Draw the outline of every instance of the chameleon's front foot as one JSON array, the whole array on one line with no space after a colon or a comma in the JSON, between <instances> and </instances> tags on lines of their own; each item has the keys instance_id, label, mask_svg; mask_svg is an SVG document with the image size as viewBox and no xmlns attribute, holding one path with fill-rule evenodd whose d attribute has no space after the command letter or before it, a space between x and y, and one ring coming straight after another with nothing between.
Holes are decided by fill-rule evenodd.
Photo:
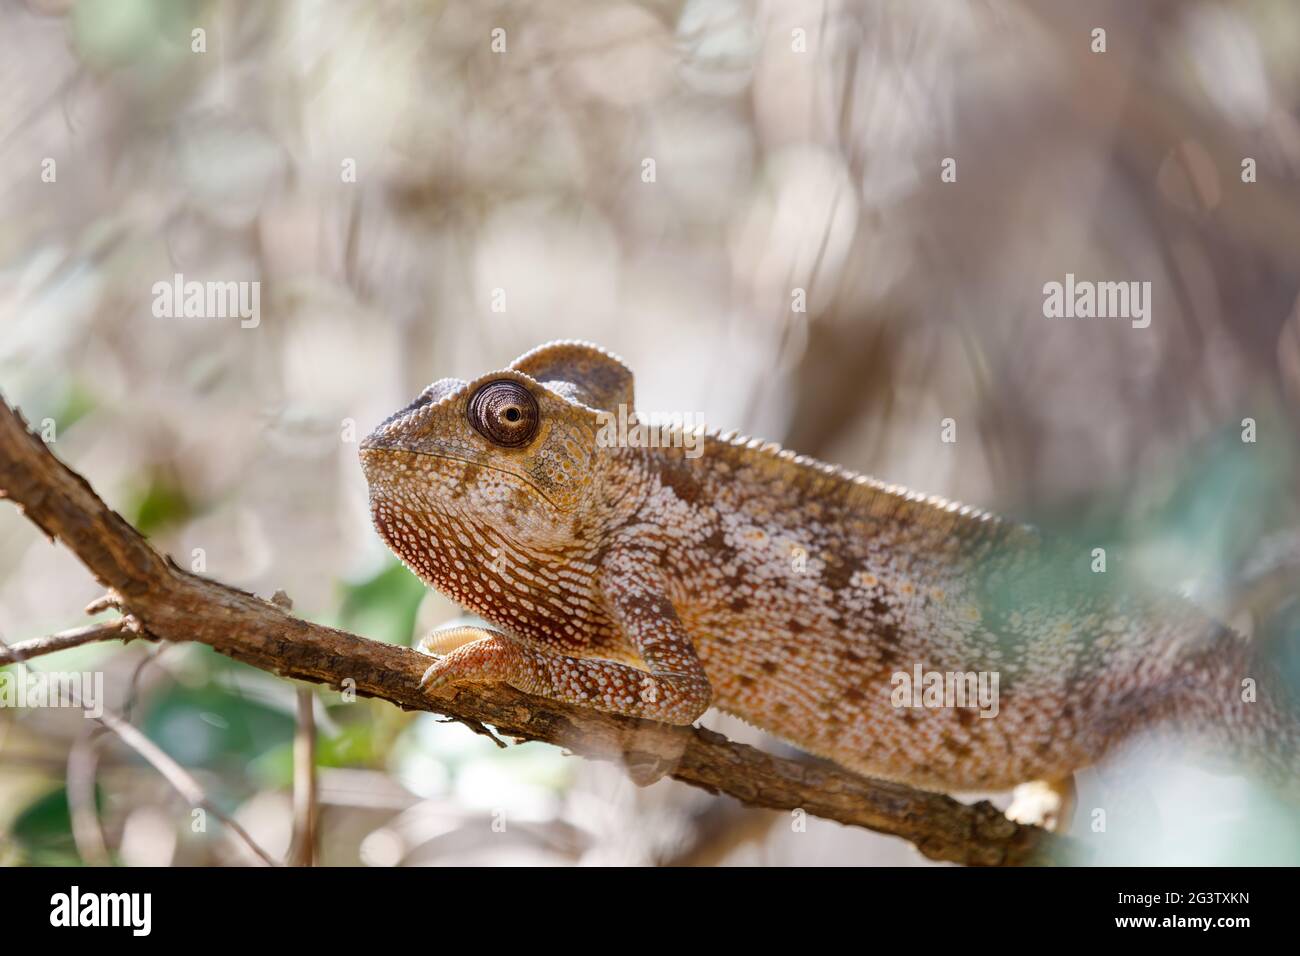
<instances>
[{"instance_id":1,"label":"chameleon's front foot","mask_svg":"<svg viewBox=\"0 0 1300 956\"><path fill-rule=\"evenodd\" d=\"M647 718L675 724L691 724L710 704L711 689L703 673L651 673L610 661L595 659L581 659L542 652L502 633L484 628L465 627L432 633L419 643L420 652L442 655L425 671L419 686L428 691L459 683L504 683L535 696L619 714Z\"/></svg>"},{"instance_id":2,"label":"chameleon's front foot","mask_svg":"<svg viewBox=\"0 0 1300 956\"><path fill-rule=\"evenodd\" d=\"M421 688L431 691L452 683L479 683L502 682L513 683L511 677L516 671L519 646L504 635L487 629L474 627L460 627L443 631L435 631L423 638L417 648L420 652L437 656L437 660L426 669L420 681Z\"/></svg>"}]
</instances>

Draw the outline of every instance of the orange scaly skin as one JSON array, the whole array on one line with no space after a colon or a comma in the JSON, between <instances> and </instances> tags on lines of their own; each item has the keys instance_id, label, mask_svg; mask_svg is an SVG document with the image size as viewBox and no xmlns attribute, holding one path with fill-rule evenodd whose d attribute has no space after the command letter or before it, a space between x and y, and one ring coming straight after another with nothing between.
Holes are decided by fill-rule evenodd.
<instances>
[{"instance_id":1,"label":"orange scaly skin","mask_svg":"<svg viewBox=\"0 0 1300 956\"><path fill-rule=\"evenodd\" d=\"M1004 789L1033 779L1065 779L1138 731L1159 725L1202 734L1215 746L1270 753L1267 762L1285 776L1295 765L1297 733L1281 683L1245 641L1180 599L1131 590L1121 569L1094 575L1088 548L1047 545L1031 529L794 455L771 445L708 434L696 459L679 447L603 447L597 411L633 407L632 374L618 359L586 343L560 342L541 347L475 382L442 379L377 429L361 446L374 523L386 542L418 576L501 629L449 653L429 670L431 683L503 681L534 695L684 725L715 705L814 753L869 775L940 790ZM995 672L1000 680L997 715L987 719L974 707L895 707L893 676L926 672ZM1259 681L1259 701L1242 701L1241 680ZM481 388L488 424L473 407Z\"/></svg>"}]
</instances>

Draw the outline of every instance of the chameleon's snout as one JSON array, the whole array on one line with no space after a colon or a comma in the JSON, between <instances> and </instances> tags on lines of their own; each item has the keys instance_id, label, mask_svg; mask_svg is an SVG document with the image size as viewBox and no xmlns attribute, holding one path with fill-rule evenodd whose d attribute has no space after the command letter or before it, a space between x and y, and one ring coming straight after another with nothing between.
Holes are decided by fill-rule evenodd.
<instances>
[{"instance_id":1,"label":"chameleon's snout","mask_svg":"<svg viewBox=\"0 0 1300 956\"><path fill-rule=\"evenodd\" d=\"M430 385L412 402L388 417L361 442L362 461L364 466L368 452L384 449L399 450L414 450L416 445L430 430L433 420L434 406L463 387L466 383L457 379L442 379Z\"/></svg>"},{"instance_id":2,"label":"chameleon's snout","mask_svg":"<svg viewBox=\"0 0 1300 956\"><path fill-rule=\"evenodd\" d=\"M369 443L370 439L366 438L361 445L359 455L361 465L364 473L369 480L372 476L373 469L376 463L378 449Z\"/></svg>"},{"instance_id":3,"label":"chameleon's snout","mask_svg":"<svg viewBox=\"0 0 1300 956\"><path fill-rule=\"evenodd\" d=\"M391 449L395 450L409 448L414 438L422 432L422 426L427 425L429 400L426 396L421 396L412 404L390 416L362 440L360 447L364 464L366 453L384 449Z\"/></svg>"},{"instance_id":4,"label":"chameleon's snout","mask_svg":"<svg viewBox=\"0 0 1300 956\"><path fill-rule=\"evenodd\" d=\"M381 458L381 453L386 450L392 450L395 446L390 436L386 436L377 429L362 440L359 447L359 457L363 470L370 479L372 470Z\"/></svg>"},{"instance_id":5,"label":"chameleon's snout","mask_svg":"<svg viewBox=\"0 0 1300 956\"><path fill-rule=\"evenodd\" d=\"M367 454L392 446L386 443L383 436L377 431L375 431L365 437L361 442L359 448L363 462L368 458L374 457L373 455Z\"/></svg>"},{"instance_id":6,"label":"chameleon's snout","mask_svg":"<svg viewBox=\"0 0 1300 956\"><path fill-rule=\"evenodd\" d=\"M402 430L393 428L391 424L386 423L365 437L360 443L359 456L361 467L366 479L372 486L382 479L388 467L391 467L390 453L407 447Z\"/></svg>"}]
</instances>

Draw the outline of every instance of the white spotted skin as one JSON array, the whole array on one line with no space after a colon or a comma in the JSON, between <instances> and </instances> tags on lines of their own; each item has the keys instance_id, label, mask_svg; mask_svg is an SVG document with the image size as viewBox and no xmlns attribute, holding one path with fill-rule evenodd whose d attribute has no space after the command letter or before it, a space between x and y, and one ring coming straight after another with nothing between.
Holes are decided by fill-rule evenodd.
<instances>
[{"instance_id":1,"label":"white spotted skin","mask_svg":"<svg viewBox=\"0 0 1300 956\"><path fill-rule=\"evenodd\" d=\"M501 635L457 649L435 666L434 683L501 680L530 693L629 715L688 724L712 704L840 765L871 775L945 791L1009 788L1027 780L1064 778L1145 729L1167 726L1205 738L1219 748L1259 751L1278 777L1294 773L1297 736L1285 690L1247 642L1176 597L1143 593L1117 568L1094 575L1088 548L1044 543L1031 529L741 438L703 435L703 455L689 459L680 448L605 448L596 441L596 408L631 399L631 375L613 356L581 343L555 343L471 383L447 380L430 387L430 401L393 417L362 445L374 521L383 538L419 577L500 628ZM535 439L523 448L499 448L469 426L465 407L479 385L504 377L525 385L539 402L542 423ZM893 676L926 671L998 673L997 716L979 717L979 707L895 708ZM1260 680L1262 700L1242 703L1241 678Z\"/></svg>"}]
</instances>

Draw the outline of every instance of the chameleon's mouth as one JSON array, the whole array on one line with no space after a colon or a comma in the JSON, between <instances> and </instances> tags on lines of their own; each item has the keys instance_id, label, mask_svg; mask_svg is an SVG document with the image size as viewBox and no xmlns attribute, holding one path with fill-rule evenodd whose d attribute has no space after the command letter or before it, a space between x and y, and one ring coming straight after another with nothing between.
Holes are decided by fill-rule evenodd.
<instances>
[{"instance_id":1,"label":"chameleon's mouth","mask_svg":"<svg viewBox=\"0 0 1300 956\"><path fill-rule=\"evenodd\" d=\"M548 494L527 475L491 464L445 453L369 443L368 440L361 445L360 456L363 471L371 487L383 489L394 484L393 479L385 473L382 463L382 454L401 454L452 462L471 468L482 469L506 476L526 485L553 509L564 512Z\"/></svg>"}]
</instances>

